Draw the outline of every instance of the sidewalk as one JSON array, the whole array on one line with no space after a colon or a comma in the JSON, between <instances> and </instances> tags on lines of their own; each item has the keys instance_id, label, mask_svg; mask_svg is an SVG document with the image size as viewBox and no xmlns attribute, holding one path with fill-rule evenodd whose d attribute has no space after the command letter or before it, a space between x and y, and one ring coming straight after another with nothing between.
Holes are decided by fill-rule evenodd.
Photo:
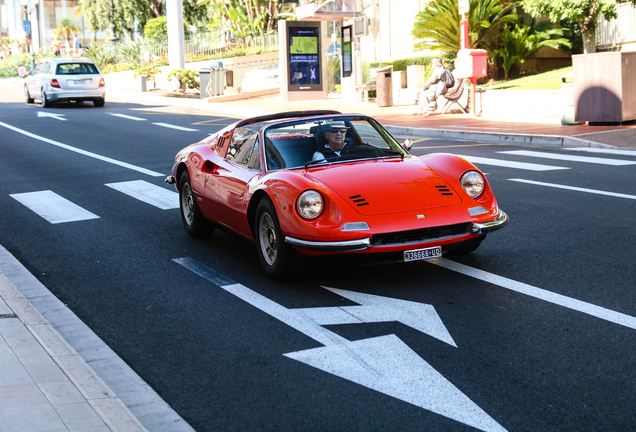
<instances>
[{"instance_id":1,"label":"sidewalk","mask_svg":"<svg viewBox=\"0 0 636 432\"><path fill-rule=\"evenodd\" d=\"M7 251L0 245L0 375L0 432L72 431L77 432L139 431L192 432L192 428L103 342L54 296ZM275 112L328 109L349 113L360 113L374 116L394 135L484 142L563 147L603 147L636 150L636 125L618 126L562 126L558 120L537 117L510 118L504 106L496 119L457 113L424 117L411 115L418 107L408 104L380 108L374 103L350 104L338 99L285 103L277 95L227 102L208 100L174 98L132 91L129 84L119 87L108 84L107 98L130 97L147 104L172 105L213 112L230 117L241 118Z\"/></svg>"}]
</instances>

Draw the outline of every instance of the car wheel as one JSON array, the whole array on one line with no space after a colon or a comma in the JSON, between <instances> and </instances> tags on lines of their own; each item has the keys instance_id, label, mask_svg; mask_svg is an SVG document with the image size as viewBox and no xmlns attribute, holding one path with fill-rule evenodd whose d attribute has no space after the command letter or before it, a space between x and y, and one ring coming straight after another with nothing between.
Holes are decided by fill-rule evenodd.
<instances>
[{"instance_id":1,"label":"car wheel","mask_svg":"<svg viewBox=\"0 0 636 432\"><path fill-rule=\"evenodd\" d=\"M451 251L451 253L461 255L468 254L474 252L480 245L483 240L487 237L485 235L480 237L476 238L465 243L458 248Z\"/></svg>"},{"instance_id":2,"label":"car wheel","mask_svg":"<svg viewBox=\"0 0 636 432\"><path fill-rule=\"evenodd\" d=\"M271 278L277 280L284 279L292 275L293 268L297 268L298 260L297 254L290 246L285 243L284 236L280 227L275 208L272 202L268 199L262 199L259 204L256 211L255 228L255 235L258 254L262 265L267 275Z\"/></svg>"},{"instance_id":3,"label":"car wheel","mask_svg":"<svg viewBox=\"0 0 636 432\"><path fill-rule=\"evenodd\" d=\"M213 232L214 228L211 224L202 214L196 201L196 198L193 192L189 175L186 170L181 176L179 184L179 199L182 219L185 230L191 237L198 238L208 236Z\"/></svg>"},{"instance_id":4,"label":"car wheel","mask_svg":"<svg viewBox=\"0 0 636 432\"><path fill-rule=\"evenodd\" d=\"M46 93L45 93L43 89L41 92L41 103L43 108L49 108L52 106L52 102L47 99Z\"/></svg>"},{"instance_id":5,"label":"car wheel","mask_svg":"<svg viewBox=\"0 0 636 432\"><path fill-rule=\"evenodd\" d=\"M105 99L103 98L99 98L101 99L97 99L93 100L93 103L95 107L103 107L105 104Z\"/></svg>"},{"instance_id":6,"label":"car wheel","mask_svg":"<svg viewBox=\"0 0 636 432\"><path fill-rule=\"evenodd\" d=\"M31 98L27 85L24 86L24 87L26 103L30 104L34 102L34 100L35 99Z\"/></svg>"}]
</instances>

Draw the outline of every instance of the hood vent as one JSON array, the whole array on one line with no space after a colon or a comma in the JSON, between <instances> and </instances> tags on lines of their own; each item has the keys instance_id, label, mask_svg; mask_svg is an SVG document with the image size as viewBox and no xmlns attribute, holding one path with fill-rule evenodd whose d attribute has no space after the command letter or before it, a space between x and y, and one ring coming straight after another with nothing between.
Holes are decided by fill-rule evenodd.
<instances>
[{"instance_id":1,"label":"hood vent","mask_svg":"<svg viewBox=\"0 0 636 432\"><path fill-rule=\"evenodd\" d=\"M444 196L452 196L453 194L449 188L448 186L442 185L438 185L434 187Z\"/></svg>"},{"instance_id":2,"label":"hood vent","mask_svg":"<svg viewBox=\"0 0 636 432\"><path fill-rule=\"evenodd\" d=\"M352 200L353 204L359 207L369 205L369 202L364 198L360 195L353 195L355 196L350 196L349 199Z\"/></svg>"}]
</instances>

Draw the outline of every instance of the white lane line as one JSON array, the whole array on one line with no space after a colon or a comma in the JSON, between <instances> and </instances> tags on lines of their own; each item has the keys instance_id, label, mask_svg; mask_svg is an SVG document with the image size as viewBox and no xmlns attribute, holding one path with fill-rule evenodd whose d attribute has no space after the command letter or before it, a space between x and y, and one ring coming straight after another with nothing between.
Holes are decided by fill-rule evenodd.
<instances>
[{"instance_id":1,"label":"white lane line","mask_svg":"<svg viewBox=\"0 0 636 432\"><path fill-rule=\"evenodd\" d=\"M178 193L171 191L159 186L140 180L133 181L105 184L107 186L134 198L164 210L171 209L179 207L179 198Z\"/></svg>"},{"instance_id":2,"label":"white lane line","mask_svg":"<svg viewBox=\"0 0 636 432\"><path fill-rule=\"evenodd\" d=\"M511 161L471 156L461 155L457 155L477 165L488 165L535 171L545 171L556 170L571 169L566 167L553 166L520 162Z\"/></svg>"},{"instance_id":3,"label":"white lane line","mask_svg":"<svg viewBox=\"0 0 636 432\"><path fill-rule=\"evenodd\" d=\"M437 258L428 260L428 262L439 266L501 287L510 290L579 312L590 315L603 320L627 327L632 329L636 329L636 318L628 315L582 301L533 286L464 265L444 258Z\"/></svg>"},{"instance_id":4,"label":"white lane line","mask_svg":"<svg viewBox=\"0 0 636 432\"><path fill-rule=\"evenodd\" d=\"M54 224L86 220L99 218L100 217L82 208L51 191L48 190L35 192L16 194L11 194L10 196L49 222Z\"/></svg>"},{"instance_id":5,"label":"white lane line","mask_svg":"<svg viewBox=\"0 0 636 432\"><path fill-rule=\"evenodd\" d=\"M610 192L591 189L562 185L540 182L530 180L520 179L509 179L507 180L523 183L555 188L589 193L614 197L630 199L636 199L636 196L632 195Z\"/></svg>"},{"instance_id":6,"label":"white lane line","mask_svg":"<svg viewBox=\"0 0 636 432\"><path fill-rule=\"evenodd\" d=\"M576 151L593 153L619 155L636 157L636 150L623 150L615 149L597 148L593 148L586 147L582 148L568 148L567 151Z\"/></svg>"},{"instance_id":7,"label":"white lane line","mask_svg":"<svg viewBox=\"0 0 636 432\"><path fill-rule=\"evenodd\" d=\"M110 115L115 116L126 119L138 121L145 121L148 119L136 117L123 114L110 113Z\"/></svg>"},{"instance_id":8,"label":"white lane line","mask_svg":"<svg viewBox=\"0 0 636 432\"><path fill-rule=\"evenodd\" d=\"M539 152L522 150L515 151L503 151L498 153L515 155L548 159L557 160L577 162L598 164L616 166L635 165L636 161L631 161L615 159L590 157L584 156L579 156L564 154L560 154Z\"/></svg>"},{"instance_id":9,"label":"white lane line","mask_svg":"<svg viewBox=\"0 0 636 432\"><path fill-rule=\"evenodd\" d=\"M200 131L197 129L195 129L178 126L165 123L152 123L155 125L168 128L184 131Z\"/></svg>"},{"instance_id":10,"label":"white lane line","mask_svg":"<svg viewBox=\"0 0 636 432\"><path fill-rule=\"evenodd\" d=\"M43 142L54 145L61 148L86 156L129 169L148 175L155 177L161 177L166 175L161 173L160 173L120 161L93 153L52 140L39 136L15 127L2 122L0 122L0 126L7 128L16 132Z\"/></svg>"}]
</instances>

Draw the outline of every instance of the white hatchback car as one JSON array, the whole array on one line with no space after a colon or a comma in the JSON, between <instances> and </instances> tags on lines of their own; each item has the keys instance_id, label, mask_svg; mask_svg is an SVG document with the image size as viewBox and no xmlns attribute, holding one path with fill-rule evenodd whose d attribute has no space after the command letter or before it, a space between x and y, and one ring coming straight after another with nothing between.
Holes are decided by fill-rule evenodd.
<instances>
[{"instance_id":1,"label":"white hatchback car","mask_svg":"<svg viewBox=\"0 0 636 432\"><path fill-rule=\"evenodd\" d=\"M27 103L33 103L35 99L40 99L43 107L50 107L54 102L63 101L74 101L79 102L92 101L97 108L105 105L105 81L98 68L90 59L84 58L74 59L66 58L43 58L37 65L32 73L28 73L24 88Z\"/></svg>"}]
</instances>

